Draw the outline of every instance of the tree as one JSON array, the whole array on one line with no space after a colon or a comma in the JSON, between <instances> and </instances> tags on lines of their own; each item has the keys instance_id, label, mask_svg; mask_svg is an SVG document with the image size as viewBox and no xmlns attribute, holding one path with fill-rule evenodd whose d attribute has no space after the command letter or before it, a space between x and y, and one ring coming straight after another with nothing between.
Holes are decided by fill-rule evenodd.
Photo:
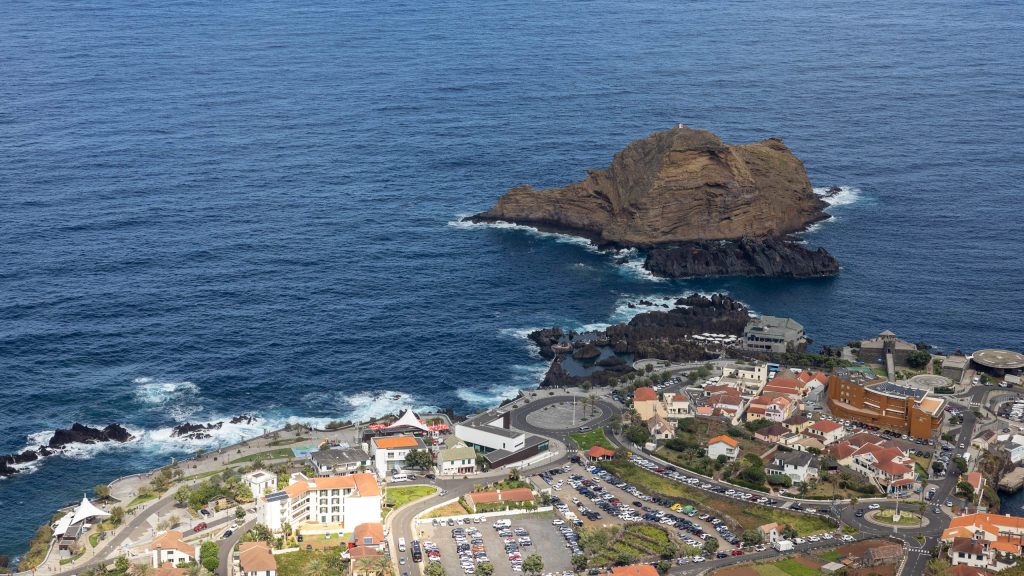
<instances>
[{"instance_id":1,"label":"tree","mask_svg":"<svg viewBox=\"0 0 1024 576\"><path fill-rule=\"evenodd\" d=\"M492 576L495 569L494 565L490 562L482 562L477 565L475 569L477 574L481 576Z\"/></svg>"},{"instance_id":2,"label":"tree","mask_svg":"<svg viewBox=\"0 0 1024 576\"><path fill-rule=\"evenodd\" d=\"M583 572L587 569L588 565L588 558L584 555L581 554L572 556L571 561L573 567L576 572Z\"/></svg>"},{"instance_id":3,"label":"tree","mask_svg":"<svg viewBox=\"0 0 1024 576\"><path fill-rule=\"evenodd\" d=\"M933 471L937 474L941 474L945 468L944 464L937 460L933 461L931 466Z\"/></svg>"},{"instance_id":4,"label":"tree","mask_svg":"<svg viewBox=\"0 0 1024 576\"><path fill-rule=\"evenodd\" d=\"M120 506L114 506L110 511L110 520L115 526L119 526L123 522L124 516L124 509Z\"/></svg>"},{"instance_id":5,"label":"tree","mask_svg":"<svg viewBox=\"0 0 1024 576\"><path fill-rule=\"evenodd\" d=\"M667 560L661 560L656 564L656 568L659 574L663 575L668 573L672 566L671 562Z\"/></svg>"},{"instance_id":6,"label":"tree","mask_svg":"<svg viewBox=\"0 0 1024 576\"><path fill-rule=\"evenodd\" d=\"M781 534L784 539L791 540L797 537L798 535L797 531L792 527L788 525L785 525L781 533Z\"/></svg>"},{"instance_id":7,"label":"tree","mask_svg":"<svg viewBox=\"0 0 1024 576\"><path fill-rule=\"evenodd\" d=\"M924 368L931 360L931 356L926 350L916 350L909 353L906 358L906 364L910 367L916 369Z\"/></svg>"},{"instance_id":8,"label":"tree","mask_svg":"<svg viewBox=\"0 0 1024 576\"><path fill-rule=\"evenodd\" d=\"M202 544L200 550L200 564L207 570L212 573L216 572L216 571L219 566L219 547L215 542L207 541Z\"/></svg>"},{"instance_id":9,"label":"tree","mask_svg":"<svg viewBox=\"0 0 1024 576\"><path fill-rule=\"evenodd\" d=\"M856 496L850 498L850 503L851 507L856 507L859 500Z\"/></svg>"},{"instance_id":10,"label":"tree","mask_svg":"<svg viewBox=\"0 0 1024 576\"><path fill-rule=\"evenodd\" d=\"M710 537L705 540L702 549L708 554L713 554L717 551L719 547L719 543L716 537Z\"/></svg>"},{"instance_id":11,"label":"tree","mask_svg":"<svg viewBox=\"0 0 1024 576\"><path fill-rule=\"evenodd\" d=\"M105 484L99 484L94 487L94 493L96 498L102 500L107 499L110 494L110 490L109 485Z\"/></svg>"},{"instance_id":12,"label":"tree","mask_svg":"<svg viewBox=\"0 0 1024 576\"><path fill-rule=\"evenodd\" d=\"M941 557L933 558L928 561L925 568L925 576L944 576L950 573L949 570L951 568L950 564Z\"/></svg>"},{"instance_id":13,"label":"tree","mask_svg":"<svg viewBox=\"0 0 1024 576\"><path fill-rule=\"evenodd\" d=\"M192 490L186 486L182 486L175 492L174 499L178 505L183 506L189 505L188 504L192 494Z\"/></svg>"},{"instance_id":14,"label":"tree","mask_svg":"<svg viewBox=\"0 0 1024 576\"><path fill-rule=\"evenodd\" d=\"M969 501L972 501L974 497L974 490L973 486L969 483L965 481L961 481L957 483L956 490L957 494L962 497Z\"/></svg>"},{"instance_id":15,"label":"tree","mask_svg":"<svg viewBox=\"0 0 1024 576\"><path fill-rule=\"evenodd\" d=\"M633 424L626 429L625 434L628 439L635 444L641 446L647 443L650 438L650 432L647 427L642 424Z\"/></svg>"},{"instance_id":16,"label":"tree","mask_svg":"<svg viewBox=\"0 0 1024 576\"><path fill-rule=\"evenodd\" d=\"M415 449L409 452L405 458L405 462L408 467L417 468L427 470L433 466L433 461L429 452Z\"/></svg>"},{"instance_id":17,"label":"tree","mask_svg":"<svg viewBox=\"0 0 1024 576\"><path fill-rule=\"evenodd\" d=\"M426 576L445 576L445 571L443 567L440 562L429 562L425 568L424 572Z\"/></svg>"},{"instance_id":18,"label":"tree","mask_svg":"<svg viewBox=\"0 0 1024 576\"><path fill-rule=\"evenodd\" d=\"M747 530L742 533L742 538L744 545L759 545L762 541L762 537L759 531L755 530Z\"/></svg>"},{"instance_id":19,"label":"tree","mask_svg":"<svg viewBox=\"0 0 1024 576\"><path fill-rule=\"evenodd\" d=\"M957 470L957 473L961 473L966 472L968 468L966 460L960 456L956 456L951 459L951 461Z\"/></svg>"},{"instance_id":20,"label":"tree","mask_svg":"<svg viewBox=\"0 0 1024 576\"><path fill-rule=\"evenodd\" d=\"M123 556L119 556L115 561L115 573L122 575L126 575L131 567L131 564L127 557Z\"/></svg>"},{"instance_id":21,"label":"tree","mask_svg":"<svg viewBox=\"0 0 1024 576\"><path fill-rule=\"evenodd\" d=\"M241 520L245 518L246 513L243 507L241 506L237 506L234 511L234 516L235 516L237 520Z\"/></svg>"},{"instance_id":22,"label":"tree","mask_svg":"<svg viewBox=\"0 0 1024 576\"><path fill-rule=\"evenodd\" d=\"M260 541L265 542L269 545L273 542L274 538L273 534L269 528L264 524L259 523L247 532L243 539L246 541Z\"/></svg>"},{"instance_id":23,"label":"tree","mask_svg":"<svg viewBox=\"0 0 1024 576\"><path fill-rule=\"evenodd\" d=\"M523 570L528 574L538 574L542 573L544 569L544 565L542 557L537 554L532 554L523 559Z\"/></svg>"}]
</instances>

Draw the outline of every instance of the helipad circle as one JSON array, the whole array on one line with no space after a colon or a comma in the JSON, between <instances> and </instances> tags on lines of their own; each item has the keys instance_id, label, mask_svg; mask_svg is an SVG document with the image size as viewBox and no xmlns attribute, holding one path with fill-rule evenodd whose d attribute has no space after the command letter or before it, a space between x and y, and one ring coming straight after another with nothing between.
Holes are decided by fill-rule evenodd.
<instances>
[{"instance_id":1,"label":"helipad circle","mask_svg":"<svg viewBox=\"0 0 1024 576\"><path fill-rule=\"evenodd\" d=\"M974 352L971 359L976 363L993 369L1010 370L1024 368L1024 354L1008 350L990 349L985 349Z\"/></svg>"}]
</instances>

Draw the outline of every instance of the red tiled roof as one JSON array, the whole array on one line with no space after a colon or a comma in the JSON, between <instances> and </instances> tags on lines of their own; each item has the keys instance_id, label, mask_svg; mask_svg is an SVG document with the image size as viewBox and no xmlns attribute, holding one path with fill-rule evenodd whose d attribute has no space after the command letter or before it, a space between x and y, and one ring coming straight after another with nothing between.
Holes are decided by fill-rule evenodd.
<instances>
[{"instance_id":1,"label":"red tiled roof","mask_svg":"<svg viewBox=\"0 0 1024 576\"><path fill-rule=\"evenodd\" d=\"M276 571L277 567L276 562L267 544L261 541L255 541L251 542L244 542L239 545L239 562L242 573L255 572L263 572Z\"/></svg>"},{"instance_id":2,"label":"red tiled roof","mask_svg":"<svg viewBox=\"0 0 1024 576\"><path fill-rule=\"evenodd\" d=\"M825 420L819 420L809 427L810 430L814 430L824 434L836 431L841 429L844 427L837 423Z\"/></svg>"},{"instance_id":3,"label":"red tiled roof","mask_svg":"<svg viewBox=\"0 0 1024 576\"><path fill-rule=\"evenodd\" d=\"M641 401L657 401L657 393L652 387L639 387L635 389L633 398L634 402Z\"/></svg>"},{"instance_id":4,"label":"red tiled roof","mask_svg":"<svg viewBox=\"0 0 1024 576\"><path fill-rule=\"evenodd\" d=\"M611 457L615 455L615 451L607 449L603 447L598 445L594 445L586 453L588 457L593 458L600 458Z\"/></svg>"},{"instance_id":5,"label":"red tiled roof","mask_svg":"<svg viewBox=\"0 0 1024 576\"><path fill-rule=\"evenodd\" d=\"M708 446L710 446L720 442L723 442L730 446L734 448L738 446L738 442L734 439L726 435L722 435L709 439Z\"/></svg>"},{"instance_id":6,"label":"red tiled roof","mask_svg":"<svg viewBox=\"0 0 1024 576\"><path fill-rule=\"evenodd\" d=\"M377 545L384 541L384 526L380 523L364 523L356 526L353 531L353 541L357 546L370 545ZM367 543L364 538L370 538L371 542Z\"/></svg>"},{"instance_id":7,"label":"red tiled roof","mask_svg":"<svg viewBox=\"0 0 1024 576\"><path fill-rule=\"evenodd\" d=\"M634 564L625 566L613 567L611 571L611 576L658 576L658 572L654 566L643 564Z\"/></svg>"},{"instance_id":8,"label":"red tiled roof","mask_svg":"<svg viewBox=\"0 0 1024 576\"><path fill-rule=\"evenodd\" d=\"M484 503L509 502L523 502L535 500L532 491L528 488L515 488L506 490L482 492L474 492L469 495L476 504Z\"/></svg>"}]
</instances>

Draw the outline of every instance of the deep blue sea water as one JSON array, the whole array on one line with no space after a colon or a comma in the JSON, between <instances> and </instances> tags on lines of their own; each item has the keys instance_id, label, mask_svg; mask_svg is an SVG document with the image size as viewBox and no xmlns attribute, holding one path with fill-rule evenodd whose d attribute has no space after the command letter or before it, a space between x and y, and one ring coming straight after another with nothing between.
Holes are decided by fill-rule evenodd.
<instances>
[{"instance_id":1,"label":"deep blue sea water","mask_svg":"<svg viewBox=\"0 0 1024 576\"><path fill-rule=\"evenodd\" d=\"M891 328L905 338L969 351L986 345L1024 350L1021 222L1024 169L1024 13L1019 2L636 1L527 2L254 2L10 0L0 3L0 453L15 451L71 422L125 422L141 441L47 460L34 471L0 482L0 553L21 553L38 523L94 484L148 468L198 448L168 439L170 425L254 411L264 418L255 428L224 430L220 443L290 419L360 417L408 405L476 409L539 380L545 367L523 339L524 330L555 324L579 326L628 319L627 299L726 290L760 312L795 316L818 343L840 343ZM837 279L808 281L729 279L661 283L575 241L516 230L450 225L459 215L483 210L513 184L560 185L580 178L630 141L678 122L712 130L733 143L780 135L805 163L814 185L848 187L833 215L806 237L832 251L845 267Z\"/></svg>"}]
</instances>

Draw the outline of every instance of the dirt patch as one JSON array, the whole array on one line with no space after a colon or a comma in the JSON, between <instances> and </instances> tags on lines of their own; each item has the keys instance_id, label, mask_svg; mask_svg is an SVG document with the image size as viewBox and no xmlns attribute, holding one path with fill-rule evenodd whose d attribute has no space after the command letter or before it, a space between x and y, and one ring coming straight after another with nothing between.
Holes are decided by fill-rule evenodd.
<instances>
[{"instance_id":1,"label":"dirt patch","mask_svg":"<svg viewBox=\"0 0 1024 576\"><path fill-rule=\"evenodd\" d=\"M815 569L818 569L825 564L819 560L815 558L808 557L801 554L794 557L796 561L805 566Z\"/></svg>"}]
</instances>

